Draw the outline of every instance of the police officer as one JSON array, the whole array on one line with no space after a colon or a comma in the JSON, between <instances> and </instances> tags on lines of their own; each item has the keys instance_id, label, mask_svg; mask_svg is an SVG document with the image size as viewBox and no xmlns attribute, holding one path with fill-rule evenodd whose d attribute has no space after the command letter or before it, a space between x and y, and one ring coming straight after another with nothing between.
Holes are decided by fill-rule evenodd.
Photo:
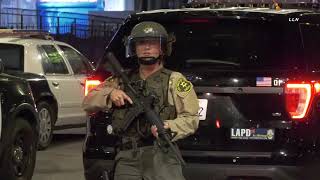
<instances>
[{"instance_id":1,"label":"police officer","mask_svg":"<svg viewBox=\"0 0 320 180\"><path fill-rule=\"evenodd\" d=\"M195 132L198 127L199 120L197 115L199 107L197 97L191 83L180 73L169 70L163 67L163 62L165 58L171 51L172 39L169 39L168 34L164 27L158 23L149 21L138 23L133 29L125 44L127 51L127 56L136 57L139 63L139 69L132 72L128 75L133 86L138 92L145 96L153 96L152 106L154 110L164 122L164 128L169 130L174 135L172 139L173 142L183 138ZM152 126L140 116L136 117L135 119L125 131L120 131L125 121L126 114L129 112L127 107L134 103L121 83L121 79L111 77L88 94L84 100L83 105L84 110L91 113L101 110L113 110L112 119L112 124L114 129L121 137L121 141L118 148L119 150L115 159L116 164L114 178L117 180L184 180L181 164L174 153L165 146L161 146L156 127Z\"/></svg>"}]
</instances>

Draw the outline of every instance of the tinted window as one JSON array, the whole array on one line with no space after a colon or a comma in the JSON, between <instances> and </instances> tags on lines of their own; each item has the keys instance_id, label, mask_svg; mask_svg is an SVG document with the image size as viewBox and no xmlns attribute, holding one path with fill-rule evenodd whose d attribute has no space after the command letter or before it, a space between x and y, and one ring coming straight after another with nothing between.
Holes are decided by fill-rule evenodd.
<instances>
[{"instance_id":1,"label":"tinted window","mask_svg":"<svg viewBox=\"0 0 320 180\"><path fill-rule=\"evenodd\" d=\"M263 21L259 19L209 18L197 19L193 18L176 20L168 19L168 21L157 21L165 26L169 33L173 33L177 39L173 44L172 54L167 60L165 66L171 69L181 70L181 68L192 69L198 68L213 69L232 69L249 70L262 69L266 70L303 68L302 51L302 45L299 32L299 28L295 26L290 27L283 22ZM130 24L126 27L121 28L109 48L113 50L119 59L124 59L125 50L123 46L122 36L129 36L132 27L136 24ZM125 66L135 61L126 59L123 65Z\"/></svg>"},{"instance_id":2,"label":"tinted window","mask_svg":"<svg viewBox=\"0 0 320 180\"><path fill-rule=\"evenodd\" d=\"M89 63L88 59L81 54L80 54L76 51L69 47L65 46L59 46L64 53L68 61L71 66L74 73L75 74L89 74L92 70L92 69Z\"/></svg>"},{"instance_id":3,"label":"tinted window","mask_svg":"<svg viewBox=\"0 0 320 180\"><path fill-rule=\"evenodd\" d=\"M24 47L20 45L8 44L0 44L0 58L3 62L5 66L5 69L14 70L19 70L23 71L23 67Z\"/></svg>"},{"instance_id":4,"label":"tinted window","mask_svg":"<svg viewBox=\"0 0 320 180\"><path fill-rule=\"evenodd\" d=\"M205 19L199 22L185 20L178 23L179 25L168 23L166 25L169 32L174 32L177 41L173 44L173 54L167 62L167 66L190 68L235 69L286 69L297 68L301 62L299 49L301 45L298 32L297 34L294 28L287 32L284 25L271 22L265 23L257 21L247 20L209 19Z\"/></svg>"},{"instance_id":5,"label":"tinted window","mask_svg":"<svg viewBox=\"0 0 320 180\"><path fill-rule=\"evenodd\" d=\"M64 61L62 57L54 46L50 45L42 45L41 47L44 51L45 52L42 58L43 66L45 74L46 73L64 74L68 74L68 70Z\"/></svg>"}]
</instances>

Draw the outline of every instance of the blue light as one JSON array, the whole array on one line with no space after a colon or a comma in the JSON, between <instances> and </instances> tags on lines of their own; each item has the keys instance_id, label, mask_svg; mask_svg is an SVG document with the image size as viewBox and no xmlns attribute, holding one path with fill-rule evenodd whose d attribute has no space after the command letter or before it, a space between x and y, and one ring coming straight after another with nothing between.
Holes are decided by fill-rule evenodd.
<instances>
[{"instance_id":1,"label":"blue light","mask_svg":"<svg viewBox=\"0 0 320 180\"><path fill-rule=\"evenodd\" d=\"M41 18L42 28L49 31L49 32L54 34L56 33L63 34L68 33L72 33L74 27L81 27L81 30L85 31L89 24L88 15L88 11L99 11L103 10L103 0L38 0L37 6L41 13L40 14ZM77 34L83 32L81 31L77 31Z\"/></svg>"},{"instance_id":2,"label":"blue light","mask_svg":"<svg viewBox=\"0 0 320 180\"><path fill-rule=\"evenodd\" d=\"M96 0L39 0L40 3L95 3L98 1Z\"/></svg>"},{"instance_id":3,"label":"blue light","mask_svg":"<svg viewBox=\"0 0 320 180\"><path fill-rule=\"evenodd\" d=\"M81 7L92 8L96 8L101 5L100 1L102 0L39 0L38 3L38 7L47 8L62 7L60 8L71 7Z\"/></svg>"},{"instance_id":4,"label":"blue light","mask_svg":"<svg viewBox=\"0 0 320 180\"><path fill-rule=\"evenodd\" d=\"M64 3L55 3L51 2L49 3L43 3L39 4L39 7L46 7L50 8L57 7L65 8L66 7L83 7L90 8L94 8L98 5L95 3L86 3L88 2L84 3L85 2L79 3L66 3L68 2Z\"/></svg>"}]
</instances>

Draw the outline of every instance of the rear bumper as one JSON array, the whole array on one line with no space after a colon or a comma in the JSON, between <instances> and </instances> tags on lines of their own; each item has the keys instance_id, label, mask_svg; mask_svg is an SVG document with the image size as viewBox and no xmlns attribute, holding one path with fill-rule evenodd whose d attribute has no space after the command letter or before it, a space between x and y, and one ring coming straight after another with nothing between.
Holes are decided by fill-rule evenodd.
<instances>
[{"instance_id":1,"label":"rear bumper","mask_svg":"<svg viewBox=\"0 0 320 180\"><path fill-rule=\"evenodd\" d=\"M219 164L203 164L187 163L187 165L184 169L184 173L187 180L196 180L198 179L205 180L247 180L296 180L301 179L301 175L299 173L299 168L292 166L284 166L262 165L241 165Z\"/></svg>"},{"instance_id":2,"label":"rear bumper","mask_svg":"<svg viewBox=\"0 0 320 180\"><path fill-rule=\"evenodd\" d=\"M204 164L188 163L184 169L184 174L187 180L251 180L302 180L302 175L298 173L300 172L300 168L293 166L285 166L263 165L242 165L220 164ZM112 173L114 166L113 160L89 159L84 159L84 171L86 180L92 180L102 175L107 176L111 180L112 178ZM310 178L307 179L310 180Z\"/></svg>"}]
</instances>

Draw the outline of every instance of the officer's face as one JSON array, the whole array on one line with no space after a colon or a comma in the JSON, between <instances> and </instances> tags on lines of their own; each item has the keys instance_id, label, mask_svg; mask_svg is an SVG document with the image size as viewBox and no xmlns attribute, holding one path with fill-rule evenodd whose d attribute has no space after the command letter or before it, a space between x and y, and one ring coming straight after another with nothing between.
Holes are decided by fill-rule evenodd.
<instances>
[{"instance_id":1,"label":"officer's face","mask_svg":"<svg viewBox=\"0 0 320 180\"><path fill-rule=\"evenodd\" d=\"M157 40L141 40L136 42L136 53L139 58L148 57L159 57L159 56L161 52L160 48L161 46L159 41Z\"/></svg>"}]
</instances>

